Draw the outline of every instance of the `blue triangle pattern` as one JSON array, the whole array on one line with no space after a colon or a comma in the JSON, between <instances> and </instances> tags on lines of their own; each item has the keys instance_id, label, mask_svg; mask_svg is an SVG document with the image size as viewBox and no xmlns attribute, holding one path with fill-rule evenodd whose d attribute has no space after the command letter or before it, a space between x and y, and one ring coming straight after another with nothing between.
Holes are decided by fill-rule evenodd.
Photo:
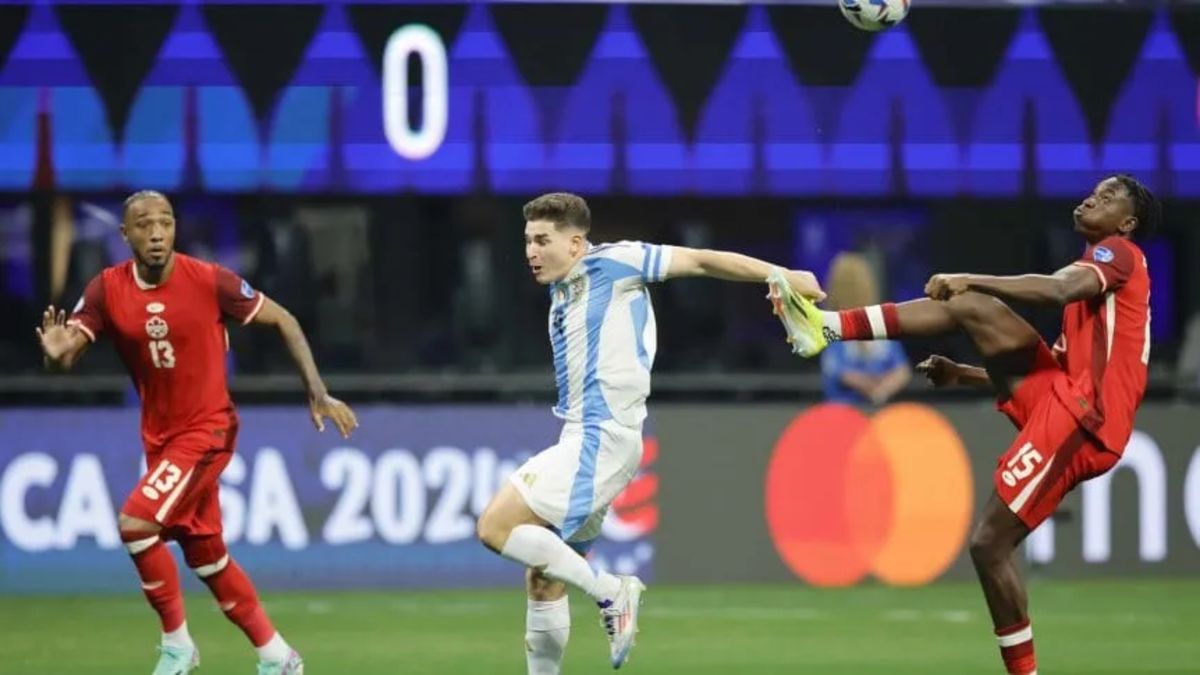
<instances>
[{"instance_id":1,"label":"blue triangle pattern","mask_svg":"<svg viewBox=\"0 0 1200 675\"><path fill-rule=\"evenodd\" d=\"M0 70L0 189L22 191L32 185L40 161L60 188L102 190L136 186L242 192L267 188L285 192L385 192L404 190L446 195L476 190L523 194L552 186L601 193L839 195L1015 195L1031 183L1040 195L1073 195L1101 172L1120 166L1148 174L1147 181L1169 194L1200 197L1200 144L1195 118L1197 79L1182 51L1182 36L1164 9L1157 11L1132 72L1113 103L1112 122L1103 143L1089 141L1081 108L1054 56L1035 9L1024 9L990 84L951 91L934 85L906 23L877 36L857 80L847 87L804 88L771 26L772 13L754 4L707 101L701 106L695 140L685 140L674 104L651 59L626 5L610 5L594 47L573 85L551 88L528 86L495 25L489 3L470 3L454 44L436 44L426 57L446 66L446 84L390 94L410 96L410 107L385 106L385 83L402 80L404 73L378 74L346 11L352 0L303 1L325 6L319 26L262 130L205 21L202 0L150 0L180 6L180 12L132 105L128 125L119 135L109 128L99 91L55 18L56 0L28 0L29 14ZM38 129L49 134L48 152L38 153Z\"/></svg>"}]
</instances>

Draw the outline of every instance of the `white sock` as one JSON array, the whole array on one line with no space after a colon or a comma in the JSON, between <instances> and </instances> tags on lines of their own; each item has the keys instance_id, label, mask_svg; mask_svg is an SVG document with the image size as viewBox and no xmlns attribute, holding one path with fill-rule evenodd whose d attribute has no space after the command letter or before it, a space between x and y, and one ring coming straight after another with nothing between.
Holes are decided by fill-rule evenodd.
<instances>
[{"instance_id":1,"label":"white sock","mask_svg":"<svg viewBox=\"0 0 1200 675\"><path fill-rule=\"evenodd\" d=\"M162 633L162 646L177 647L193 647L194 643L189 633L186 620L176 630Z\"/></svg>"},{"instance_id":2,"label":"white sock","mask_svg":"<svg viewBox=\"0 0 1200 675\"><path fill-rule=\"evenodd\" d=\"M527 627L525 637L528 675L560 675L562 662L570 631L570 613L567 595L558 600L546 602L529 600L527 608Z\"/></svg>"},{"instance_id":3,"label":"white sock","mask_svg":"<svg viewBox=\"0 0 1200 675\"><path fill-rule=\"evenodd\" d=\"M282 637L278 631L267 643L260 647L254 647L261 661L275 663L286 661L291 652L291 647Z\"/></svg>"},{"instance_id":4,"label":"white sock","mask_svg":"<svg viewBox=\"0 0 1200 675\"><path fill-rule=\"evenodd\" d=\"M842 325L839 312L833 311L821 311L822 317L823 327L827 329L835 335L839 340L842 339Z\"/></svg>"},{"instance_id":5,"label":"white sock","mask_svg":"<svg viewBox=\"0 0 1200 675\"><path fill-rule=\"evenodd\" d=\"M620 580L611 574L593 570L585 559L547 528L533 525L519 525L512 530L500 555L529 567L541 569L546 577L575 586L599 602L613 599L620 590Z\"/></svg>"}]
</instances>

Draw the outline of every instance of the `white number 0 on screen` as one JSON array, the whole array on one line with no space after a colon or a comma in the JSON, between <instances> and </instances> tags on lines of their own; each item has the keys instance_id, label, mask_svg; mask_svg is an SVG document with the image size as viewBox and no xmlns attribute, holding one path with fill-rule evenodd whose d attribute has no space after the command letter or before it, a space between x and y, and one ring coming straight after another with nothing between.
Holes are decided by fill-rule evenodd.
<instances>
[{"instance_id":1,"label":"white number 0 on screen","mask_svg":"<svg viewBox=\"0 0 1200 675\"><path fill-rule=\"evenodd\" d=\"M401 156L410 160L423 160L436 152L444 140L448 123L448 61L444 43L436 32L424 24L410 24L397 29L389 38L385 48L383 60L383 111L385 134L391 147ZM409 116L409 103L408 58L415 54L420 60L422 71L422 127L414 131Z\"/></svg>"}]
</instances>

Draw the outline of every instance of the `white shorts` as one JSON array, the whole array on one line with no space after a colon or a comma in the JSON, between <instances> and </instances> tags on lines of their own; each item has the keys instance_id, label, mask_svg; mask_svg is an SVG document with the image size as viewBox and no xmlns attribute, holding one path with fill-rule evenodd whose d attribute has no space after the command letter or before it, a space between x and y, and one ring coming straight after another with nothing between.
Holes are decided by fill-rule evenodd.
<instances>
[{"instance_id":1,"label":"white shorts","mask_svg":"<svg viewBox=\"0 0 1200 675\"><path fill-rule=\"evenodd\" d=\"M643 451L642 432L610 420L597 424L568 423L564 425L558 443L533 456L511 475L510 480L533 512L558 530L566 542L588 542L598 537L609 505L632 480L639 467Z\"/></svg>"}]
</instances>

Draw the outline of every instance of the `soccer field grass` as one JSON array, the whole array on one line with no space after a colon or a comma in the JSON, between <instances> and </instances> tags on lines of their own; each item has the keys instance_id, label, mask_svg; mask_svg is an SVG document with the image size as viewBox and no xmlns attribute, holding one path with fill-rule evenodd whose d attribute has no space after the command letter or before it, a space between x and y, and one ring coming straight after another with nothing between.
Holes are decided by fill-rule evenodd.
<instances>
[{"instance_id":1,"label":"soccer field grass","mask_svg":"<svg viewBox=\"0 0 1200 675\"><path fill-rule=\"evenodd\" d=\"M742 674L808 673L859 675L1002 673L979 591L970 584L943 584L919 589L867 588L824 590L787 586L651 587L646 595L639 644L623 673ZM381 592L265 593L267 607L278 625L306 657L308 675L336 675L525 673L523 653L524 599L515 591ZM1052 675L1081 674L1200 673L1200 580L1040 582L1031 586L1032 608L1041 671ZM0 673L28 675L48 673L136 675L150 672L155 658L156 623L139 594L116 597L0 598ZM219 614L207 596L188 595L190 629L202 650L202 674L254 673L254 656L240 633ZM564 672L579 675L609 672L605 642L593 608L573 596L574 624Z\"/></svg>"}]
</instances>

